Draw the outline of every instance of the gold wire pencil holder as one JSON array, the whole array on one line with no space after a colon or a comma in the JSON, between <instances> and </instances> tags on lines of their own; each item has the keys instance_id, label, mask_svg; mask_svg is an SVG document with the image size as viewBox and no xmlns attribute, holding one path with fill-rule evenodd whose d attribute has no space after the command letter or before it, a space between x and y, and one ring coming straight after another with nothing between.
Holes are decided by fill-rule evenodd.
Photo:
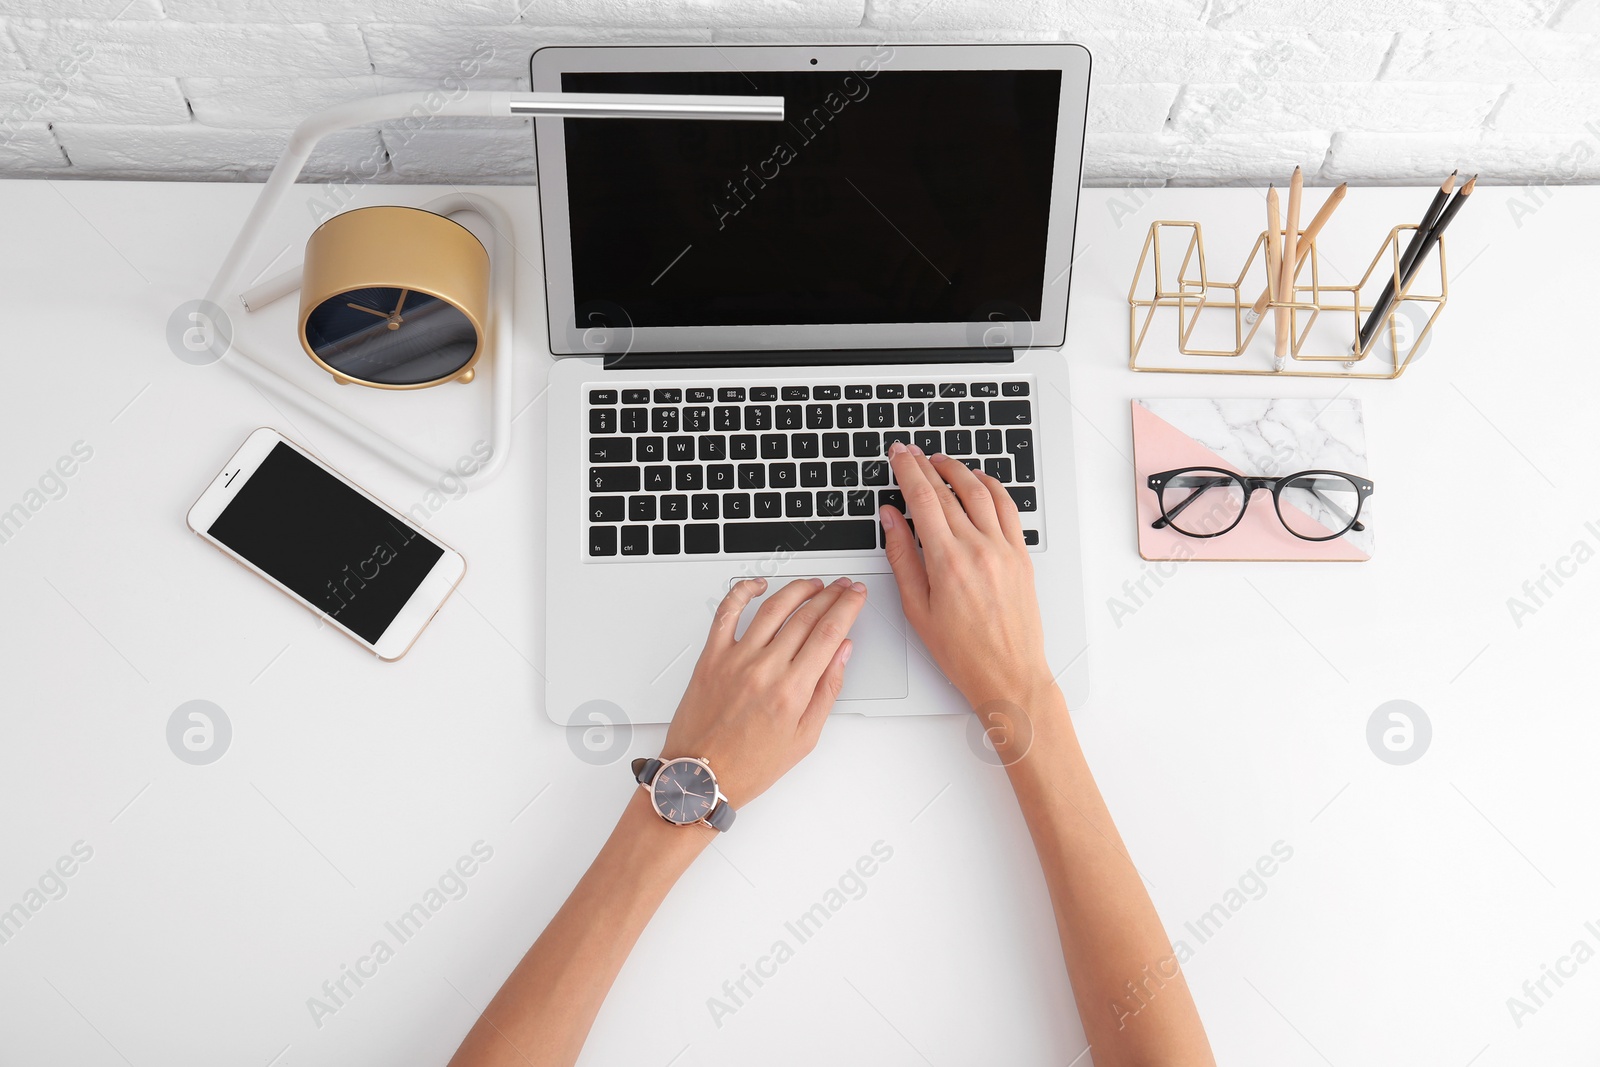
<instances>
[{"instance_id":1,"label":"gold wire pencil holder","mask_svg":"<svg viewBox=\"0 0 1600 1067\"><path fill-rule=\"evenodd\" d=\"M1380 287L1398 275L1401 256L1416 224L1393 227L1355 284L1324 284L1322 259L1314 238L1300 241L1308 248L1293 272L1290 300L1268 300L1259 318L1252 313L1257 297L1267 290L1267 232L1258 235L1238 276L1233 281L1213 281L1207 271L1202 228L1198 222L1162 220L1150 226L1129 291L1129 367L1136 371L1179 373L1215 373L1361 379L1397 379L1417 355L1449 297L1444 238L1396 299L1381 325L1362 347L1361 326L1373 305L1361 302L1362 290ZM1169 308L1175 312L1174 331L1178 356L1197 358L1183 365L1156 364L1148 353L1140 359L1153 322ZM1211 319L1232 315L1232 347L1200 347L1194 336L1208 312ZM1269 327L1262 343L1251 344L1280 307L1289 317L1288 358L1277 365L1273 328ZM1334 345L1333 352L1309 352L1314 325L1324 313L1349 323L1348 335L1340 324L1320 343ZM1163 237L1177 237L1182 243L1175 274L1167 275L1174 249L1163 249ZM1402 309L1408 304L1420 305L1427 315L1422 321ZM1238 360L1230 364L1203 365L1212 360Z\"/></svg>"}]
</instances>

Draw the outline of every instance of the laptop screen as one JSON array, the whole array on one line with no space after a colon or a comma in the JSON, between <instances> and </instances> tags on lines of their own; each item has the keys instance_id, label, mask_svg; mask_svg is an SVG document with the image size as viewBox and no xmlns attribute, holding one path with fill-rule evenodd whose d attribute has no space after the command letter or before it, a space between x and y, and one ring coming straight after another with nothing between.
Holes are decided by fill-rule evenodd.
<instances>
[{"instance_id":1,"label":"laptop screen","mask_svg":"<svg viewBox=\"0 0 1600 1067\"><path fill-rule=\"evenodd\" d=\"M622 310L634 328L887 323L963 323L1041 318L1062 83L1061 70L885 70L867 76L855 71L565 72L560 85L568 92L783 96L786 122L563 120L574 310L581 323L587 309Z\"/></svg>"}]
</instances>

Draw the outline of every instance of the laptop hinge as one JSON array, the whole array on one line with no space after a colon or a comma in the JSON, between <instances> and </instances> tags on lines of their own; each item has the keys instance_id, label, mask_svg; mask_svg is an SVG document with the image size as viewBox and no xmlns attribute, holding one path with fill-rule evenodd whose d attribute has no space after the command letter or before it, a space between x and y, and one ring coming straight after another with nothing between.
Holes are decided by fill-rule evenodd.
<instances>
[{"instance_id":1,"label":"laptop hinge","mask_svg":"<svg viewBox=\"0 0 1600 1067\"><path fill-rule=\"evenodd\" d=\"M795 350L716 351L712 352L634 352L605 357L605 369L640 370L690 368L709 368L725 370L755 367L791 367L870 365L1015 363L1015 351L1007 347L973 347L967 348Z\"/></svg>"}]
</instances>

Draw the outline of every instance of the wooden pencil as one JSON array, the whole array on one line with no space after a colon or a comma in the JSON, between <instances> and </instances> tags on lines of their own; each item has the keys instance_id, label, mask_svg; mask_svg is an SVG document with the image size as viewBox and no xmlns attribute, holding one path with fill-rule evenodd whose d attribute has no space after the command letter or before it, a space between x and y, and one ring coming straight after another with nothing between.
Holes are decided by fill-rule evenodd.
<instances>
[{"instance_id":1,"label":"wooden pencil","mask_svg":"<svg viewBox=\"0 0 1600 1067\"><path fill-rule=\"evenodd\" d=\"M1280 228L1280 203L1278 194L1274 185L1269 185L1267 201L1268 225L1267 229L1266 262L1268 281L1274 301L1281 300ZM1275 352L1286 343L1288 323L1283 307L1274 307Z\"/></svg>"},{"instance_id":2,"label":"wooden pencil","mask_svg":"<svg viewBox=\"0 0 1600 1067\"><path fill-rule=\"evenodd\" d=\"M1298 269L1312 249L1312 243L1348 193L1348 183L1341 183L1330 194L1320 209L1303 231L1297 244L1296 253ZM1265 311L1267 303L1271 298L1271 287L1266 287L1260 294L1250 310L1254 317L1258 317Z\"/></svg>"},{"instance_id":3,"label":"wooden pencil","mask_svg":"<svg viewBox=\"0 0 1600 1067\"><path fill-rule=\"evenodd\" d=\"M1297 165L1292 175L1285 222L1283 252L1279 290L1283 301L1293 303L1297 297L1294 279L1298 262L1297 253L1300 211L1303 192L1303 169ZM1275 358L1281 361L1286 356L1292 340L1290 314L1285 309L1282 319L1285 325L1277 329Z\"/></svg>"}]
</instances>

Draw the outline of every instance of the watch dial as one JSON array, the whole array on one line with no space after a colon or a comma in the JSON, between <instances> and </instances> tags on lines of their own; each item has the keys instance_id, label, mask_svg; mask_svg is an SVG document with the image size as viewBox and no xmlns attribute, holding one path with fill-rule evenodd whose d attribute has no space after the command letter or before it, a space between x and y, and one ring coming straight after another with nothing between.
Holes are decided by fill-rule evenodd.
<instances>
[{"instance_id":1,"label":"watch dial","mask_svg":"<svg viewBox=\"0 0 1600 1067\"><path fill-rule=\"evenodd\" d=\"M325 301L309 312L305 329L306 339L315 355L331 368L352 379L383 385L415 385L449 379L467 365L478 346L477 330L463 312L446 301L412 290L390 286L347 291Z\"/></svg>"},{"instance_id":2,"label":"watch dial","mask_svg":"<svg viewBox=\"0 0 1600 1067\"><path fill-rule=\"evenodd\" d=\"M709 770L697 760L677 759L664 764L654 781L652 795L657 811L671 822L685 824L701 820L709 814L716 801L716 788L715 781Z\"/></svg>"}]
</instances>

